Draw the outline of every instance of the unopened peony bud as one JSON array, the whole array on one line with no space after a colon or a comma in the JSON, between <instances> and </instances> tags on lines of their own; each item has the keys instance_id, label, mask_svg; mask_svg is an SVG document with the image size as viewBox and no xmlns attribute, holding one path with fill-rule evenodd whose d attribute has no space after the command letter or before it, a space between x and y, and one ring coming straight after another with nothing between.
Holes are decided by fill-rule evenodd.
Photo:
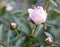
<instances>
[{"instance_id":1,"label":"unopened peony bud","mask_svg":"<svg viewBox=\"0 0 60 47\"><path fill-rule=\"evenodd\" d=\"M46 11L44 11L43 7L39 6L36 7L38 8L31 9L33 8L28 9L29 14L29 18L32 22L33 21L34 24L39 25L42 23L44 23L46 21L47 15Z\"/></svg>"},{"instance_id":2,"label":"unopened peony bud","mask_svg":"<svg viewBox=\"0 0 60 47\"><path fill-rule=\"evenodd\" d=\"M28 36L31 38L33 38L33 35Z\"/></svg>"},{"instance_id":3,"label":"unopened peony bud","mask_svg":"<svg viewBox=\"0 0 60 47\"><path fill-rule=\"evenodd\" d=\"M47 26L45 24L44 29L45 30L47 30Z\"/></svg>"},{"instance_id":4,"label":"unopened peony bud","mask_svg":"<svg viewBox=\"0 0 60 47\"><path fill-rule=\"evenodd\" d=\"M9 12L13 10L13 6L11 4L7 4L6 7L6 11L10 11Z\"/></svg>"},{"instance_id":5,"label":"unopened peony bud","mask_svg":"<svg viewBox=\"0 0 60 47\"><path fill-rule=\"evenodd\" d=\"M15 23L11 23L10 25L10 29L13 30L17 28L17 24Z\"/></svg>"},{"instance_id":6,"label":"unopened peony bud","mask_svg":"<svg viewBox=\"0 0 60 47\"><path fill-rule=\"evenodd\" d=\"M47 37L45 40L46 43L48 44L52 44L53 42L53 38L51 37Z\"/></svg>"}]
</instances>

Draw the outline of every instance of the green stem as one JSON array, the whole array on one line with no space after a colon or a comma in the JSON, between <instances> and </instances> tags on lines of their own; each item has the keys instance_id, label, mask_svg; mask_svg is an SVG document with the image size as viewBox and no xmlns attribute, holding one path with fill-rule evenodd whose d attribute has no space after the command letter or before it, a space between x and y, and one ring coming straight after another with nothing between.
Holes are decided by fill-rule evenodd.
<instances>
[{"instance_id":1,"label":"green stem","mask_svg":"<svg viewBox=\"0 0 60 47\"><path fill-rule=\"evenodd\" d=\"M15 31L20 40L23 42L25 47L26 47L26 46L23 40L18 32L18 30L16 28Z\"/></svg>"},{"instance_id":2,"label":"green stem","mask_svg":"<svg viewBox=\"0 0 60 47\"><path fill-rule=\"evenodd\" d=\"M37 31L39 27L40 26L35 25L34 27L31 35L34 36ZM30 41L29 39L28 43L26 47L30 47L31 43L32 45L32 39L34 38L30 38Z\"/></svg>"},{"instance_id":3,"label":"green stem","mask_svg":"<svg viewBox=\"0 0 60 47\"><path fill-rule=\"evenodd\" d=\"M20 40L22 40L23 41L20 35L21 34L19 34L17 29L15 29L15 31Z\"/></svg>"},{"instance_id":4,"label":"green stem","mask_svg":"<svg viewBox=\"0 0 60 47\"><path fill-rule=\"evenodd\" d=\"M32 36L34 36L37 31L39 27L40 26L36 25L33 30L32 32Z\"/></svg>"}]
</instances>

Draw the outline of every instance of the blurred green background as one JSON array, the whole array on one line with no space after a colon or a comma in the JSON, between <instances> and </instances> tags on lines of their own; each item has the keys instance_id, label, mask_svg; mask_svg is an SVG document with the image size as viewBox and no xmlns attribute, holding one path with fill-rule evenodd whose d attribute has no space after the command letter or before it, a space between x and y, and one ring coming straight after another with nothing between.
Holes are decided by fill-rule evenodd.
<instances>
[{"instance_id":1,"label":"blurred green background","mask_svg":"<svg viewBox=\"0 0 60 47\"><path fill-rule=\"evenodd\" d=\"M35 8L33 7L40 5L38 6L43 6L45 10L46 8L48 15L47 21L45 23L46 27L47 25L47 30L44 31L48 32L53 36L54 40L53 44L50 46L50 45L47 47L60 47L59 44L60 46L60 0L0 0L0 47L24 47L22 41L18 39L18 38L15 32L11 30L10 30L9 26L11 22L16 22L18 26L18 28L21 32L22 30L22 33L19 32L19 33L24 41L26 37L23 33L23 32L29 35L31 34L33 26L35 25L30 22L28 22L28 15L29 17L27 10L29 8ZM38 41L40 42L38 42L36 38L32 39L34 40L34 44L30 47L44 47L43 42L44 38L43 40L44 36L43 33L41 36L37 35L37 38L42 39ZM6 4L7 4L10 3L12 5L13 9L14 10L10 12L6 11ZM42 31L41 27L42 29L42 24L40 28ZM40 45L41 42L42 45ZM41 34L40 32L39 34Z\"/></svg>"}]
</instances>

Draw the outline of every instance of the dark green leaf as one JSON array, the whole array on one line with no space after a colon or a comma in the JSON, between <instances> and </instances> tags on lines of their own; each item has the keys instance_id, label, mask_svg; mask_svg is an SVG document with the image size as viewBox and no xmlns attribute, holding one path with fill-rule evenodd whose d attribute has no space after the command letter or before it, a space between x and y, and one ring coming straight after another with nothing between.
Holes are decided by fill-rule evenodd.
<instances>
[{"instance_id":1,"label":"dark green leaf","mask_svg":"<svg viewBox=\"0 0 60 47\"><path fill-rule=\"evenodd\" d=\"M0 16L4 15L6 10L4 9L7 7L4 6L0 11Z\"/></svg>"}]
</instances>

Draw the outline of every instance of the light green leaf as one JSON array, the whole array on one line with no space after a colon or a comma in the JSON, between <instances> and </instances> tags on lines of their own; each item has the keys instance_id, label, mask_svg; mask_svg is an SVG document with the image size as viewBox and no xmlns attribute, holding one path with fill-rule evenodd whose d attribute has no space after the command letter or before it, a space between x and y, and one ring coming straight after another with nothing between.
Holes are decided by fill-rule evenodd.
<instances>
[{"instance_id":1,"label":"light green leaf","mask_svg":"<svg viewBox=\"0 0 60 47\"><path fill-rule=\"evenodd\" d=\"M53 0L49 0L51 3L57 7L57 5Z\"/></svg>"},{"instance_id":2,"label":"light green leaf","mask_svg":"<svg viewBox=\"0 0 60 47\"><path fill-rule=\"evenodd\" d=\"M0 27L0 38L3 38L3 24L1 24Z\"/></svg>"},{"instance_id":3,"label":"light green leaf","mask_svg":"<svg viewBox=\"0 0 60 47\"><path fill-rule=\"evenodd\" d=\"M52 35L50 33L46 32L44 32L47 37L52 37Z\"/></svg>"},{"instance_id":4,"label":"light green leaf","mask_svg":"<svg viewBox=\"0 0 60 47\"><path fill-rule=\"evenodd\" d=\"M58 9L54 9L52 10L60 14L60 11Z\"/></svg>"},{"instance_id":5,"label":"light green leaf","mask_svg":"<svg viewBox=\"0 0 60 47\"><path fill-rule=\"evenodd\" d=\"M0 45L0 47L5 47L2 45Z\"/></svg>"},{"instance_id":6,"label":"light green leaf","mask_svg":"<svg viewBox=\"0 0 60 47\"><path fill-rule=\"evenodd\" d=\"M39 47L45 47L43 44Z\"/></svg>"},{"instance_id":7,"label":"light green leaf","mask_svg":"<svg viewBox=\"0 0 60 47\"><path fill-rule=\"evenodd\" d=\"M44 25L41 24L38 29L35 35L36 36L40 36L44 29Z\"/></svg>"}]
</instances>

